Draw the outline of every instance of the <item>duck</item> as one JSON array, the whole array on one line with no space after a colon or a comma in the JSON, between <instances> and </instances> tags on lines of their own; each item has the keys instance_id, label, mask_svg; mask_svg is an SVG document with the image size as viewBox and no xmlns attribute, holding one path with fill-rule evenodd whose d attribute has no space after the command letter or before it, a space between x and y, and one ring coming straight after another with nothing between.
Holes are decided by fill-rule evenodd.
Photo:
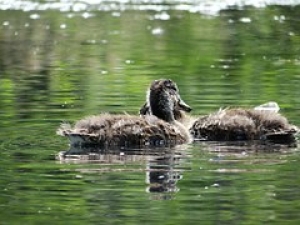
<instances>
[{"instance_id":1,"label":"duck","mask_svg":"<svg viewBox=\"0 0 300 225\"><path fill-rule=\"evenodd\" d=\"M179 122L175 118L173 113L175 108L184 112L189 112L193 109L181 99L177 85L175 82L169 79L160 79L152 82L147 90L146 99L150 114L141 116L137 115L102 113L99 115L91 115L77 121L73 126L69 123L65 123L61 124L56 133L61 136L69 138L71 146L79 147L92 146L102 147L117 146L165 146L182 144L191 142L191 137L189 131Z\"/></svg>"},{"instance_id":2,"label":"duck","mask_svg":"<svg viewBox=\"0 0 300 225\"><path fill-rule=\"evenodd\" d=\"M245 141L258 140L276 143L291 143L295 141L295 136L299 129L294 125L290 124L286 117L283 116L277 112L273 111L252 109L252 108L247 109L243 108L227 108L225 109L221 109L208 115L200 117L194 121L189 130L194 139L213 141Z\"/></svg>"},{"instance_id":3,"label":"duck","mask_svg":"<svg viewBox=\"0 0 300 225\"><path fill-rule=\"evenodd\" d=\"M299 128L296 126L289 123L288 119L279 113L280 108L278 104L272 101L252 108L228 107L224 109L220 108L220 109L207 115L199 116L198 117L188 116L185 112L175 106L173 114L175 119L185 125L189 131L194 141L247 141L258 140L263 142L261 143L271 143L290 144L296 142L296 136L299 132ZM139 113L142 115L151 114L147 101L141 108Z\"/></svg>"}]
</instances>

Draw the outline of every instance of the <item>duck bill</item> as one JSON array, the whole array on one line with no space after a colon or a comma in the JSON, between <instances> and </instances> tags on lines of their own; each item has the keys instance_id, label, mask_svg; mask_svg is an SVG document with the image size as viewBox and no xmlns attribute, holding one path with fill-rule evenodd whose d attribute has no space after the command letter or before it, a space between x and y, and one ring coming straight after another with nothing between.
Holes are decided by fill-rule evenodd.
<instances>
[{"instance_id":1,"label":"duck bill","mask_svg":"<svg viewBox=\"0 0 300 225\"><path fill-rule=\"evenodd\" d=\"M147 103L147 101L140 109L139 114L142 115L150 115L151 114L150 109L150 108Z\"/></svg>"},{"instance_id":2,"label":"duck bill","mask_svg":"<svg viewBox=\"0 0 300 225\"><path fill-rule=\"evenodd\" d=\"M178 103L179 110L182 110L186 112L189 112L193 109L181 99L180 99Z\"/></svg>"}]
</instances>

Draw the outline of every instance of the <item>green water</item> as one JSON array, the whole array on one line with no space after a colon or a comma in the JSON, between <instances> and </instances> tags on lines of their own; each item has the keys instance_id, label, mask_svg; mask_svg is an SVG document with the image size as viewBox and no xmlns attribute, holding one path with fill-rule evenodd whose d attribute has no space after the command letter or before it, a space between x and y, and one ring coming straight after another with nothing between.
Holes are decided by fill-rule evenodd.
<instances>
[{"instance_id":1,"label":"green water","mask_svg":"<svg viewBox=\"0 0 300 225\"><path fill-rule=\"evenodd\" d=\"M165 11L170 16L168 20L157 19L162 12L152 11L91 12L91 17L84 18L81 12L59 12L54 10L34 12L12 11L0 11L0 155L0 212L1 224L213 224L298 224L300 220L299 163L299 147L285 148L271 147L265 150L260 146L228 146L198 143L173 149L165 149L160 152L142 151L108 151L90 155L90 159L59 161L54 158L61 151L68 149L68 141L54 134L56 129L62 121L74 121L86 115L108 112L136 114L145 100L146 89L153 79L170 78L177 82L182 98L193 107L193 115L204 114L232 104L251 107L270 101L277 101L283 114L294 124L300 125L300 53L300 7L271 6L263 9L225 10L213 17L182 11Z\"/></svg>"}]
</instances>

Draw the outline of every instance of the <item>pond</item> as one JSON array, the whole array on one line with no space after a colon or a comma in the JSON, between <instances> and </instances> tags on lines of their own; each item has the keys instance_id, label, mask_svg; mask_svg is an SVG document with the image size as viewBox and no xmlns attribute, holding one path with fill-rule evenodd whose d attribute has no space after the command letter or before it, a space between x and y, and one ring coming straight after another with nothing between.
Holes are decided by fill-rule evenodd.
<instances>
[{"instance_id":1,"label":"pond","mask_svg":"<svg viewBox=\"0 0 300 225\"><path fill-rule=\"evenodd\" d=\"M181 96L193 108L192 115L206 114L223 107L234 106L253 107L269 101L275 101L280 105L281 111L293 124L300 125L300 43L299 2L295 1L282 5L276 0L271 5L239 4L235 1L231 4L226 5L212 1L180 1L132 4L126 1L121 4L99 1L94 3L46 1L15 1L11 3L0 0L0 106L0 150L1 154L0 187L1 224L157 224L260 224L264 223L281 224L298 224L300 220L300 208L299 147L265 146L244 143L239 145L224 143L196 143L169 148L139 150L109 149L60 159L60 153L69 149L68 140L56 135L56 130L63 121L73 122L85 116L105 112L137 114L146 97L146 90L153 79L170 78L178 84Z\"/></svg>"}]
</instances>

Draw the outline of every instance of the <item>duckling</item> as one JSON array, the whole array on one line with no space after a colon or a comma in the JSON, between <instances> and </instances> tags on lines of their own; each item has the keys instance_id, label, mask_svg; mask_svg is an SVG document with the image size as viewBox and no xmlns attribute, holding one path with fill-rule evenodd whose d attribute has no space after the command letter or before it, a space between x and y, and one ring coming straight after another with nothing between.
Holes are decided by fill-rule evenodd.
<instances>
[{"instance_id":1,"label":"duckling","mask_svg":"<svg viewBox=\"0 0 300 225\"><path fill-rule=\"evenodd\" d=\"M190 135L187 129L181 124L175 120L173 112L175 107L183 111L190 112L192 108L181 99L176 83L171 80L165 79L160 79L152 82L147 92L147 104L152 115L138 116L123 114L125 115L102 114L93 116L89 116L76 122L73 127L69 124L62 124L57 131L58 135L69 137L71 146L95 146L99 147L120 146L143 146L172 145L188 143L191 141Z\"/></svg>"},{"instance_id":2,"label":"duckling","mask_svg":"<svg viewBox=\"0 0 300 225\"><path fill-rule=\"evenodd\" d=\"M185 112L175 107L173 112L175 119L186 125L194 140L211 141L242 141L253 140L270 141L276 143L285 143L287 144L295 142L295 135L299 132L299 128L289 123L285 117L278 113L280 108L276 102L268 102L268 103L258 106L253 109L231 108L221 109L208 115L202 116L198 118L194 118L186 115ZM147 103L140 109L140 114L150 114Z\"/></svg>"},{"instance_id":3,"label":"duckling","mask_svg":"<svg viewBox=\"0 0 300 225\"><path fill-rule=\"evenodd\" d=\"M286 118L278 113L273 111L266 111L251 109L234 108L230 109L222 109L209 115L198 118L189 129L190 132L195 139L215 141L226 141L249 140L258 140L285 143L289 143L295 141L295 135L298 131L297 127L290 124Z\"/></svg>"}]
</instances>

